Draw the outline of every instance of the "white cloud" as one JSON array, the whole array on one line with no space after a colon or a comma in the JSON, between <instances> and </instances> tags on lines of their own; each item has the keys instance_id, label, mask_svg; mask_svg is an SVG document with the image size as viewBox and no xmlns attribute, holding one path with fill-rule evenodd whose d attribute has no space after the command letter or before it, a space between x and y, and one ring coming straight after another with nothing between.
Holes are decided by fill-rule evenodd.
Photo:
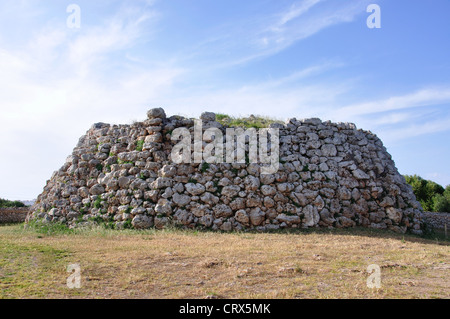
<instances>
[{"instance_id":1,"label":"white cloud","mask_svg":"<svg viewBox=\"0 0 450 319\"><path fill-rule=\"evenodd\" d=\"M450 118L442 118L444 119L433 120L425 122L419 123L408 124L398 127L399 128L393 127L383 131L379 134L385 143L392 143L407 139L409 139L424 135L432 134L442 132L450 131Z\"/></svg>"},{"instance_id":2,"label":"white cloud","mask_svg":"<svg viewBox=\"0 0 450 319\"><path fill-rule=\"evenodd\" d=\"M157 15L150 13L145 13L138 15L134 12L130 12L131 16L121 14L108 21L103 25L89 28L86 33L82 27L81 34L68 44L68 50L69 62L80 67L85 71L89 68L106 54L109 54L132 47L142 36L143 29L140 25L153 18Z\"/></svg>"},{"instance_id":3,"label":"white cloud","mask_svg":"<svg viewBox=\"0 0 450 319\"><path fill-rule=\"evenodd\" d=\"M297 18L305 13L310 9L320 2L322 0L305 0L300 3L297 3L299 2L293 4L288 11L283 13L281 19L278 21L279 22L270 28L275 31L279 31L281 26L283 26L292 20Z\"/></svg>"},{"instance_id":4,"label":"white cloud","mask_svg":"<svg viewBox=\"0 0 450 319\"><path fill-rule=\"evenodd\" d=\"M358 103L342 107L334 107L329 114L330 119L334 121L347 121L356 123L358 127L371 130L378 134L382 138L384 142L393 144L406 139L450 130L450 118L442 117L442 110L445 109L445 104L450 104L450 89L447 87L437 87L433 88L424 88L407 94L394 96L369 102Z\"/></svg>"},{"instance_id":5,"label":"white cloud","mask_svg":"<svg viewBox=\"0 0 450 319\"><path fill-rule=\"evenodd\" d=\"M258 115L266 115L284 120L290 117L299 117L303 118L314 117L322 117L326 115L329 110L329 105L334 105L337 96L349 90L348 86L341 83L336 85L314 84L303 85L299 84L279 87L271 84L278 81L268 82L257 83L240 87L235 87L224 89L204 89L200 88L183 92L177 95L162 99L161 102L167 104L167 110L173 114L180 114L179 110L188 110L187 113L180 115L197 116L204 111L213 111L225 113L236 116L253 114Z\"/></svg>"},{"instance_id":6,"label":"white cloud","mask_svg":"<svg viewBox=\"0 0 450 319\"><path fill-rule=\"evenodd\" d=\"M287 49L294 44L334 25L351 22L360 14L365 14L368 0L360 0L336 3L319 0L304 0L293 5L282 11L258 16L242 21L234 21L226 26L221 30L215 30L211 38L192 48L195 51L186 55L192 57L201 57L215 61L214 67L219 68L233 67L274 55ZM320 10L311 10L320 6Z\"/></svg>"},{"instance_id":7,"label":"white cloud","mask_svg":"<svg viewBox=\"0 0 450 319\"><path fill-rule=\"evenodd\" d=\"M443 88L437 88L423 89L409 94L398 96L389 97L389 98L381 100L355 104L339 108L334 114L341 114L352 117L357 116L399 110L407 108L424 107L424 106L435 105L443 103L450 103L450 88L445 87Z\"/></svg>"},{"instance_id":8,"label":"white cloud","mask_svg":"<svg viewBox=\"0 0 450 319\"><path fill-rule=\"evenodd\" d=\"M241 24L228 33L214 34L214 41L206 41L200 46L173 53L163 62L150 60L135 48L144 42L151 41L155 18L159 16L153 9L139 11L135 9L125 10L92 26L86 24L78 31L55 27L50 24L34 31L32 40L23 42L20 48L3 46L0 50L0 96L2 112L0 119L0 146L5 152L0 159L0 179L9 182L0 184L0 196L16 199L28 199L41 190L46 179L61 165L80 137L95 122L125 123L144 118L146 109L153 106L164 107L167 113L197 116L204 111L214 111L237 115L259 114L273 116L283 119L290 117L319 117L325 120L353 120L366 129L383 127L382 137L391 142L424 134L447 131L450 126L450 119L443 118L422 123L416 123L422 113L417 112L417 107L450 102L450 88L432 88L371 102L348 105L335 110L341 95L355 93L355 84L343 78L338 84L312 78L345 65L341 61L329 60L271 79L258 81L244 85L213 76L201 82L195 81L205 73L219 67L235 65L275 54L329 26L350 21L366 10L361 10L365 1L339 4L336 10L327 6L329 2L312 0L300 2L284 11L257 19L258 23ZM208 55L199 52L215 53L215 59L205 60ZM259 39L265 39L265 44L258 44ZM222 52L232 52L228 57ZM316 10L322 5L325 10Z\"/></svg>"},{"instance_id":9,"label":"white cloud","mask_svg":"<svg viewBox=\"0 0 450 319\"><path fill-rule=\"evenodd\" d=\"M5 181L0 184L0 196L15 199L25 199L36 196L52 173L62 165L66 156L70 154L78 139L95 122L101 121L121 123L143 118L150 102L167 91L184 70L177 67L166 66L143 67L127 59L127 50L131 50L136 43L149 34L149 19L154 16L152 12L140 12L132 11L125 11L95 26L83 25L79 32L46 24L39 30L34 30L32 40L23 42L20 48L3 46L0 52L0 95L2 115L0 119L0 148L8 151L2 153L0 160L0 180Z\"/></svg>"},{"instance_id":10,"label":"white cloud","mask_svg":"<svg viewBox=\"0 0 450 319\"><path fill-rule=\"evenodd\" d=\"M261 48L263 52L259 53L266 55L272 55L284 50L299 41L307 38L330 26L342 23L351 22L357 15L362 14L365 10L365 1L340 2L339 6L329 5L326 3L318 10L311 14L307 14L309 10L321 2L318 0L305 0L299 5L295 5L282 14L282 18L274 23L265 28L265 31L261 33L257 32L258 42L262 44Z\"/></svg>"},{"instance_id":11,"label":"white cloud","mask_svg":"<svg viewBox=\"0 0 450 319\"><path fill-rule=\"evenodd\" d=\"M258 87L270 88L282 86L303 80L311 77L312 76L322 74L333 69L340 68L345 64L338 62L327 61L320 64L315 65L307 67L301 70L295 71L289 75L279 78L264 82L258 83Z\"/></svg>"}]
</instances>

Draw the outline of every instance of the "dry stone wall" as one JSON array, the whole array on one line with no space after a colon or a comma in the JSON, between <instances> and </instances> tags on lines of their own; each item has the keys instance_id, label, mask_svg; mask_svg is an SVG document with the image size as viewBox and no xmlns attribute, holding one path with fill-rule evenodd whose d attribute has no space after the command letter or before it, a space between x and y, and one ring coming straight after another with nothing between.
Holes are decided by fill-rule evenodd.
<instances>
[{"instance_id":1,"label":"dry stone wall","mask_svg":"<svg viewBox=\"0 0 450 319\"><path fill-rule=\"evenodd\" d=\"M29 211L29 207L25 207L23 208L0 208L0 224L15 223L20 223L24 222L26 218Z\"/></svg>"},{"instance_id":2,"label":"dry stone wall","mask_svg":"<svg viewBox=\"0 0 450 319\"><path fill-rule=\"evenodd\" d=\"M424 220L427 225L428 226L433 229L438 229L442 230L446 228L450 228L450 213L444 212L424 212L423 220Z\"/></svg>"},{"instance_id":3,"label":"dry stone wall","mask_svg":"<svg viewBox=\"0 0 450 319\"><path fill-rule=\"evenodd\" d=\"M186 127L193 131L194 120L177 116L167 117L163 109L153 109L148 112L148 120L127 125L94 124L80 140L64 165L52 175L28 217L46 222L62 222L74 227L91 223L104 223L112 227L143 229L153 227L161 229L170 225L228 231L245 229L270 230L284 228L302 228L315 227L344 228L358 226L421 234L423 229L422 210L410 187L398 172L392 159L378 137L370 132L357 129L354 124L323 122L319 119L289 120L284 124L272 124L271 128L279 128L280 144L279 170L273 174L260 174L260 166L255 163L244 164L230 163L207 164L203 163L173 164L170 155L176 141L171 141L171 134L177 127ZM203 129L214 127L225 130L212 113L204 113L201 117Z\"/></svg>"}]
</instances>

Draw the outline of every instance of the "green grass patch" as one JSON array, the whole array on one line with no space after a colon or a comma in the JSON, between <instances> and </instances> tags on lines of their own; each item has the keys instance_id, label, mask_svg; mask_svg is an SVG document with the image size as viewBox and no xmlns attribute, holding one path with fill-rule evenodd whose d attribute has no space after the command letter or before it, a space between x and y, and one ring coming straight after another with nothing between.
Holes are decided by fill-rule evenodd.
<instances>
[{"instance_id":1,"label":"green grass patch","mask_svg":"<svg viewBox=\"0 0 450 319\"><path fill-rule=\"evenodd\" d=\"M68 276L65 272L67 265L71 263L69 260L71 253L69 250L56 248L50 245L37 242L42 239L37 238L36 242L14 241L0 237L0 299L13 298L46 298L51 291L55 292L66 288L65 282L54 278L64 278ZM58 285L54 284L58 281Z\"/></svg>"},{"instance_id":2,"label":"green grass patch","mask_svg":"<svg viewBox=\"0 0 450 319\"><path fill-rule=\"evenodd\" d=\"M144 140L140 140L136 142L136 151L140 151L139 152L143 150Z\"/></svg>"},{"instance_id":3,"label":"green grass patch","mask_svg":"<svg viewBox=\"0 0 450 319\"><path fill-rule=\"evenodd\" d=\"M44 222L37 220L32 220L27 223L25 227L30 230L34 231L37 233L47 235L70 234L74 231L71 229L65 224L57 222Z\"/></svg>"},{"instance_id":4,"label":"green grass patch","mask_svg":"<svg viewBox=\"0 0 450 319\"><path fill-rule=\"evenodd\" d=\"M235 117L225 114L216 114L216 121L223 125L231 127L254 128L258 129L263 128L269 128L270 124L277 123L284 123L281 121L270 117L257 115L252 115L248 117Z\"/></svg>"}]
</instances>

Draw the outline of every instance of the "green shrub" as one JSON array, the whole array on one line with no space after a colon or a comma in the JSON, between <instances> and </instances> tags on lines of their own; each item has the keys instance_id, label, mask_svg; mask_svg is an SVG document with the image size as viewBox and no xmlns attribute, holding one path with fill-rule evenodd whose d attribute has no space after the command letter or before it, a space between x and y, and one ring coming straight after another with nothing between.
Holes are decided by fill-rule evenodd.
<instances>
[{"instance_id":1,"label":"green shrub","mask_svg":"<svg viewBox=\"0 0 450 319\"><path fill-rule=\"evenodd\" d=\"M446 212L450 213L450 185L448 185L444 191L442 195L438 194L433 197L433 205L434 211L439 212Z\"/></svg>"},{"instance_id":2,"label":"green shrub","mask_svg":"<svg viewBox=\"0 0 450 319\"><path fill-rule=\"evenodd\" d=\"M132 229L133 227L131 221L132 220L128 220L124 222L124 226L123 224L124 229Z\"/></svg>"},{"instance_id":3,"label":"green shrub","mask_svg":"<svg viewBox=\"0 0 450 319\"><path fill-rule=\"evenodd\" d=\"M446 197L443 195L438 194L433 197L433 211L438 212L446 212L450 213L450 199Z\"/></svg>"},{"instance_id":4,"label":"green shrub","mask_svg":"<svg viewBox=\"0 0 450 319\"><path fill-rule=\"evenodd\" d=\"M203 164L202 162L201 171L201 172L205 173L210 167L210 164L206 162L204 162Z\"/></svg>"},{"instance_id":5,"label":"green shrub","mask_svg":"<svg viewBox=\"0 0 450 319\"><path fill-rule=\"evenodd\" d=\"M19 201L13 201L2 199L0 197L0 207L8 208L17 207L15 208L25 207L25 204Z\"/></svg>"},{"instance_id":6,"label":"green shrub","mask_svg":"<svg viewBox=\"0 0 450 319\"><path fill-rule=\"evenodd\" d=\"M220 122L226 120L226 119L230 119L230 116L226 114L223 114L220 113L216 114L216 121Z\"/></svg>"},{"instance_id":7,"label":"green shrub","mask_svg":"<svg viewBox=\"0 0 450 319\"><path fill-rule=\"evenodd\" d=\"M258 129L263 128L268 128L270 124L275 123L283 123L280 121L269 117L263 116L256 116L252 115L248 117L234 117L224 114L216 114L216 121L224 125L231 127L254 128Z\"/></svg>"},{"instance_id":8,"label":"green shrub","mask_svg":"<svg viewBox=\"0 0 450 319\"><path fill-rule=\"evenodd\" d=\"M102 202L101 197L98 197L93 204L93 207L97 209L100 209L102 206Z\"/></svg>"},{"instance_id":9,"label":"green shrub","mask_svg":"<svg viewBox=\"0 0 450 319\"><path fill-rule=\"evenodd\" d=\"M143 150L144 140L140 140L136 142L136 151L142 152L141 151Z\"/></svg>"},{"instance_id":10,"label":"green shrub","mask_svg":"<svg viewBox=\"0 0 450 319\"><path fill-rule=\"evenodd\" d=\"M423 178L417 175L410 176L406 174L405 178L408 184L410 184L417 199L420 203L425 211L430 211L435 212L442 208L445 204L443 199L441 197L445 198L444 193L446 190L440 185L432 181L423 179ZM450 193L450 189L448 185L449 190L448 193ZM439 207L435 207L435 205L439 205Z\"/></svg>"}]
</instances>

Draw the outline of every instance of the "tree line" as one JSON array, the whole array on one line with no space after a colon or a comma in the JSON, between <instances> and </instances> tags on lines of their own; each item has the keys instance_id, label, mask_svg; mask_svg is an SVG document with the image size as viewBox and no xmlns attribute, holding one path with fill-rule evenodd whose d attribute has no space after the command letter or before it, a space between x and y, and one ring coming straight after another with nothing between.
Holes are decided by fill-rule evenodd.
<instances>
[{"instance_id":1,"label":"tree line","mask_svg":"<svg viewBox=\"0 0 450 319\"><path fill-rule=\"evenodd\" d=\"M405 178L408 184L410 184L417 199L421 204L424 211L437 212L450 212L450 184L446 188L432 181L423 179L423 178L417 175L405 175Z\"/></svg>"},{"instance_id":2,"label":"tree line","mask_svg":"<svg viewBox=\"0 0 450 319\"><path fill-rule=\"evenodd\" d=\"M12 201L0 198L0 208L10 208L17 207L15 208L25 207L25 204L19 201Z\"/></svg>"}]
</instances>

